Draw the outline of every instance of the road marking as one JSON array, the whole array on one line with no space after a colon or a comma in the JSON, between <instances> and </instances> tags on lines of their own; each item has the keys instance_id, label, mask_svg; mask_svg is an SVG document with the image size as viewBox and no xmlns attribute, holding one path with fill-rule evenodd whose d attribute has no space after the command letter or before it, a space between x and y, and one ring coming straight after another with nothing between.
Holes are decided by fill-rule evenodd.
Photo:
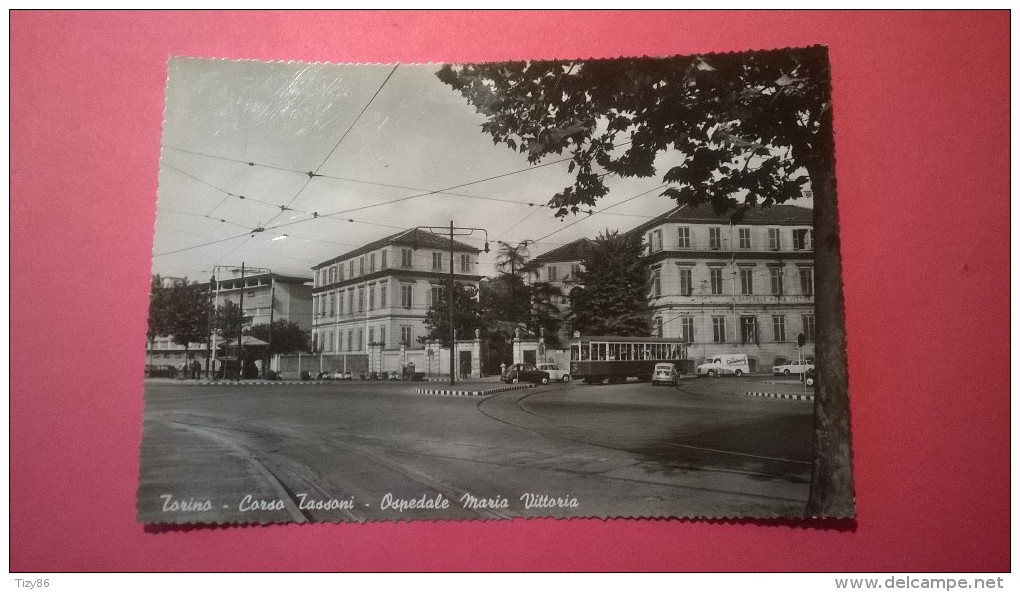
<instances>
[{"instance_id":1,"label":"road marking","mask_svg":"<svg viewBox=\"0 0 1020 592\"><path fill-rule=\"evenodd\" d=\"M793 400L814 401L814 395L807 395L787 394L752 391L746 391L744 396L750 396L764 398L771 398Z\"/></svg>"}]
</instances>

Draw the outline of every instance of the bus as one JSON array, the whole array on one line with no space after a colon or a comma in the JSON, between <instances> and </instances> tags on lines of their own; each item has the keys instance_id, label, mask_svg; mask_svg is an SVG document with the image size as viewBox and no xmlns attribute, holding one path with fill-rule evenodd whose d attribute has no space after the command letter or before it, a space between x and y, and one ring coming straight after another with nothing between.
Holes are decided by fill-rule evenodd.
<instances>
[{"instance_id":1,"label":"bus","mask_svg":"<svg viewBox=\"0 0 1020 592\"><path fill-rule=\"evenodd\" d=\"M688 342L679 338L600 336L588 336L572 339L570 346L571 357L570 366L570 373L573 378L582 380L587 383L601 384L607 380L611 383L622 383L628 378L635 378L645 381L650 380L656 363L669 362L676 364L678 372L687 373L691 371L693 364L687 357Z\"/></svg>"}]
</instances>

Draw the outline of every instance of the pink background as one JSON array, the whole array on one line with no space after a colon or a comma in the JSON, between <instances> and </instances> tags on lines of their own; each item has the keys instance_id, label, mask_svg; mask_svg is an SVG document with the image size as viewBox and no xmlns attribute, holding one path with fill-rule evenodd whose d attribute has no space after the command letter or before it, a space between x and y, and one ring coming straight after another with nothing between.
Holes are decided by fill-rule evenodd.
<instances>
[{"instance_id":1,"label":"pink background","mask_svg":"<svg viewBox=\"0 0 1020 592\"><path fill-rule=\"evenodd\" d=\"M832 12L703 12L689 13L121 13L14 12L11 16L11 570L250 570L483 569L494 570L1009 570L1009 13ZM149 534L133 520L141 423L145 328L166 60L170 55L341 62L420 62L655 55L828 44L832 61L858 517L855 527L838 529L789 524L721 523L675 520L517 520L510 522L430 522L219 528Z\"/></svg>"}]
</instances>

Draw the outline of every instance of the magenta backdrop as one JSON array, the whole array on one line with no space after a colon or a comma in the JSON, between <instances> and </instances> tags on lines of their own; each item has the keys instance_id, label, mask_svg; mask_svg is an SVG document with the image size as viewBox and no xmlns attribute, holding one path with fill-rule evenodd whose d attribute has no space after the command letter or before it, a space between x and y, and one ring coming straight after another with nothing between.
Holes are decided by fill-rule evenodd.
<instances>
[{"instance_id":1,"label":"magenta backdrop","mask_svg":"<svg viewBox=\"0 0 1020 592\"><path fill-rule=\"evenodd\" d=\"M16 12L11 15L11 375L10 388L11 570L607 570L1009 570L1009 13L832 12L703 12L685 13L230 13ZM215 528L147 534L133 518L141 424L145 330L166 61L172 55L339 62L417 62L660 55L818 44L828 44L832 62L858 519L852 529L836 530L793 524L719 523L676 520L515 520L511 522L431 522Z\"/></svg>"}]
</instances>

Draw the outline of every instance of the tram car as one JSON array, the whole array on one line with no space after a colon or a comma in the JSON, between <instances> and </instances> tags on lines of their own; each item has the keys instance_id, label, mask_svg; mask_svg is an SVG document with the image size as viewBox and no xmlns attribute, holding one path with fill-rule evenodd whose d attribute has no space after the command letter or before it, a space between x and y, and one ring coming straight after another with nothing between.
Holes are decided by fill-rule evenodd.
<instances>
[{"instance_id":1,"label":"tram car","mask_svg":"<svg viewBox=\"0 0 1020 592\"><path fill-rule=\"evenodd\" d=\"M687 341L677 338L633 337L609 336L589 336L571 339L570 349L571 353L570 374L573 379L579 379L590 384L621 383L630 378L646 381L651 380L656 364L663 363L674 363L678 373L691 373L693 362L687 359Z\"/></svg>"}]
</instances>

